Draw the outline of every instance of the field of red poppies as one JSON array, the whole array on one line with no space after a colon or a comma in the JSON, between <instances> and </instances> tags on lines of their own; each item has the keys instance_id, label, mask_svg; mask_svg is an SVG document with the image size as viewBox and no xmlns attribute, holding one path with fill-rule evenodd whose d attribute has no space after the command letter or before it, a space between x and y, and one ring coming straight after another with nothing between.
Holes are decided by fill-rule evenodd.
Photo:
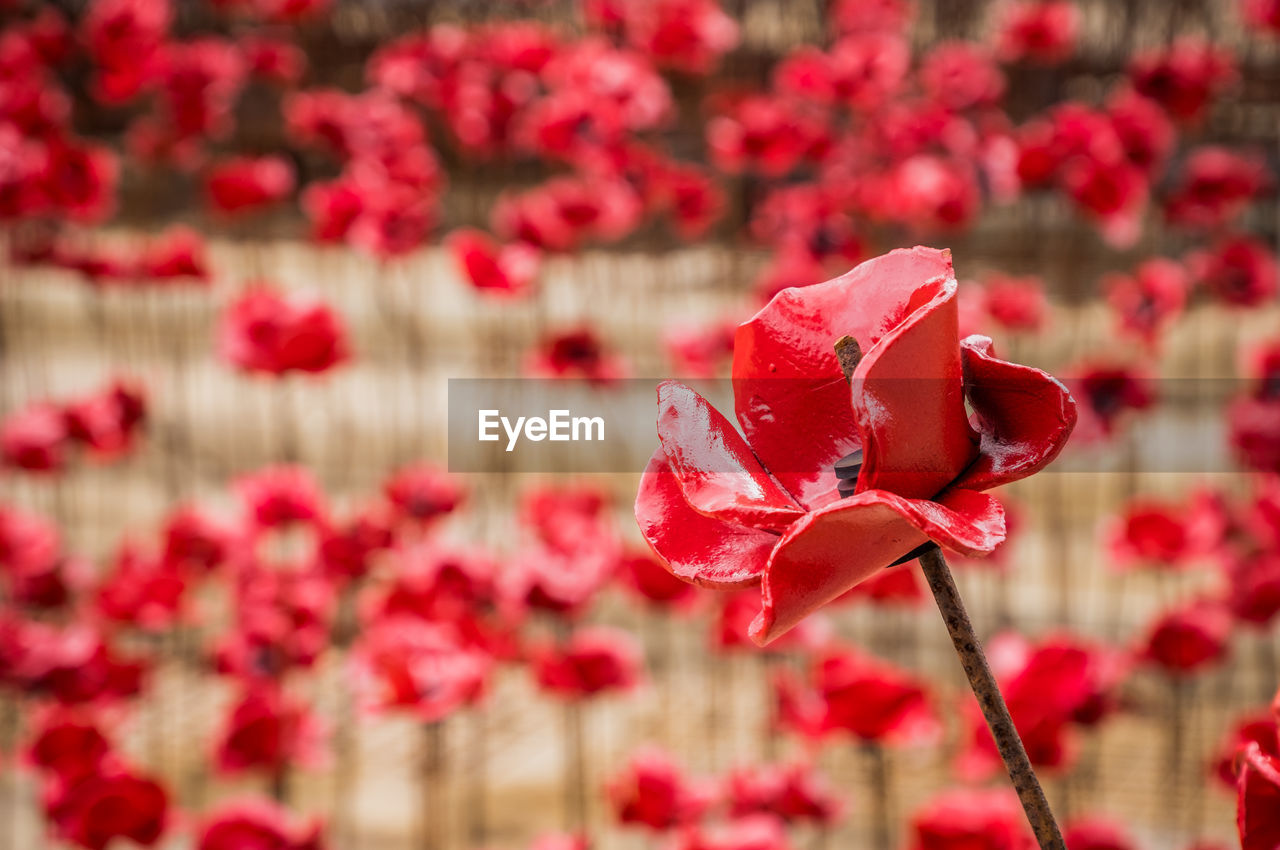
<instances>
[{"instance_id":1,"label":"field of red poppies","mask_svg":"<svg viewBox=\"0 0 1280 850\"><path fill-rule=\"evenodd\" d=\"M1280 3L1275 0L505 0L0 0L0 850L155 847L206 850L1208 850L1280 849ZM491 392L598 410L610 439L544 454L532 431L480 447L471 403Z\"/></svg>"}]
</instances>

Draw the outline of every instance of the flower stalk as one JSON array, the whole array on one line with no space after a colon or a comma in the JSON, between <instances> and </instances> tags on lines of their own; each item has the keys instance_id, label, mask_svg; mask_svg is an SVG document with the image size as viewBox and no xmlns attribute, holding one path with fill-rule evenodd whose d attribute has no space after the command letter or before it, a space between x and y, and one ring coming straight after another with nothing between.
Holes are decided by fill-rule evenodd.
<instances>
[{"instance_id":1,"label":"flower stalk","mask_svg":"<svg viewBox=\"0 0 1280 850\"><path fill-rule=\"evenodd\" d=\"M1066 850L1060 830L1016 728L941 550L936 547L920 555L919 560L965 673L1041 850Z\"/></svg>"}]
</instances>

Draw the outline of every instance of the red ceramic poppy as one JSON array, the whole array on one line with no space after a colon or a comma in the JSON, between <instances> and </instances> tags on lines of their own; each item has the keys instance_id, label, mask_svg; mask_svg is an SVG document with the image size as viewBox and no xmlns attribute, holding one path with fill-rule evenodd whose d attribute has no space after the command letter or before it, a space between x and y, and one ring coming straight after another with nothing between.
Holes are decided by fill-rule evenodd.
<instances>
[{"instance_id":1,"label":"red ceramic poppy","mask_svg":"<svg viewBox=\"0 0 1280 850\"><path fill-rule=\"evenodd\" d=\"M691 74L705 74L712 70L722 55L735 48L739 36L737 22L724 11L716 0L624 0L614 5L616 18L631 45L649 56L660 65Z\"/></svg>"},{"instance_id":2,"label":"red ceramic poppy","mask_svg":"<svg viewBox=\"0 0 1280 850\"><path fill-rule=\"evenodd\" d=\"M792 844L787 834L784 822L777 816L767 813L755 813L723 822L708 824L698 824L679 833L671 843L672 850L792 850Z\"/></svg>"},{"instance_id":3,"label":"red ceramic poppy","mask_svg":"<svg viewBox=\"0 0 1280 850\"><path fill-rule=\"evenodd\" d=\"M1273 34L1280 34L1280 0L1245 0L1242 4L1242 12L1248 24L1268 30Z\"/></svg>"},{"instance_id":4,"label":"red ceramic poppy","mask_svg":"<svg viewBox=\"0 0 1280 850\"><path fill-rule=\"evenodd\" d=\"M673 576L664 565L647 551L636 551L624 556L620 563L620 574L625 585L632 590L639 599L653 606L665 609L686 609L697 603L699 595L696 587Z\"/></svg>"},{"instance_id":5,"label":"red ceramic poppy","mask_svg":"<svg viewBox=\"0 0 1280 850\"><path fill-rule=\"evenodd\" d=\"M814 662L810 673L811 685L807 685L785 672L776 679L780 722L809 737L818 737L832 733L845 733L863 741L886 743L916 743L938 738L941 728L930 704L928 692L924 684L902 670L868 655L849 649L826 649Z\"/></svg>"},{"instance_id":6,"label":"red ceramic poppy","mask_svg":"<svg viewBox=\"0 0 1280 850\"><path fill-rule=\"evenodd\" d=\"M313 819L305 820L298 818L276 803L268 800L248 798L220 804L217 809L202 818L197 830L196 850L243 850L250 847L265 850L324 850L321 824Z\"/></svg>"},{"instance_id":7,"label":"red ceramic poppy","mask_svg":"<svg viewBox=\"0 0 1280 850\"><path fill-rule=\"evenodd\" d=\"M1242 850L1273 850L1280 845L1280 758L1267 756L1256 743L1245 749L1237 786L1237 824Z\"/></svg>"},{"instance_id":8,"label":"red ceramic poppy","mask_svg":"<svg viewBox=\"0 0 1280 850\"><path fill-rule=\"evenodd\" d=\"M7 417L0 424L0 456L6 466L31 472L54 472L62 468L65 462L65 451L69 442L66 420L62 409L55 404L44 402L30 405Z\"/></svg>"},{"instance_id":9,"label":"red ceramic poppy","mask_svg":"<svg viewBox=\"0 0 1280 850\"><path fill-rule=\"evenodd\" d=\"M789 822L811 821L828 827L838 822L844 808L841 798L812 766L802 762L784 765L759 765L732 771L727 780L724 796L728 800L730 816L736 818L757 813L772 814Z\"/></svg>"},{"instance_id":10,"label":"red ceramic poppy","mask_svg":"<svg viewBox=\"0 0 1280 850\"><path fill-rule=\"evenodd\" d=\"M323 733L317 717L311 713L307 705L289 698L276 684L259 684L248 687L239 700L228 707L214 744L213 761L219 771L228 774L257 770L273 773L289 766L315 766L320 760L320 743Z\"/></svg>"},{"instance_id":11,"label":"red ceramic poppy","mask_svg":"<svg viewBox=\"0 0 1280 850\"><path fill-rule=\"evenodd\" d=\"M1035 332L1041 330L1047 321L1049 306L1043 283L1037 276L1025 276L1019 277L995 274L987 276L984 282L984 299L987 312L995 323L1006 330L1018 332Z\"/></svg>"},{"instance_id":12,"label":"red ceramic poppy","mask_svg":"<svg viewBox=\"0 0 1280 850\"><path fill-rule=\"evenodd\" d=\"M101 103L113 105L127 102L136 96L151 79L159 50L167 35L173 14L169 0L97 0L89 6L81 25L81 36L95 67L93 94Z\"/></svg>"},{"instance_id":13,"label":"red ceramic poppy","mask_svg":"<svg viewBox=\"0 0 1280 850\"><path fill-rule=\"evenodd\" d=\"M143 552L137 546L126 543L120 547L108 572L99 588L96 603L97 609L107 620L134 625L142 629L155 632L172 626L182 615L182 602L188 585L182 575L170 567L167 562Z\"/></svg>"},{"instance_id":14,"label":"red ceramic poppy","mask_svg":"<svg viewBox=\"0 0 1280 850\"><path fill-rule=\"evenodd\" d=\"M663 347L668 358L677 371L691 378L710 378L721 372L728 364L732 357L734 337L737 323L732 321L718 321L705 325L676 325L663 333Z\"/></svg>"},{"instance_id":15,"label":"red ceramic poppy","mask_svg":"<svg viewBox=\"0 0 1280 850\"><path fill-rule=\"evenodd\" d=\"M1280 268L1274 252L1262 241L1247 235L1237 235L1224 238L1207 250L1192 252L1187 259L1188 265L1196 279L1217 298L1230 305L1249 307L1257 306L1275 297L1280 288Z\"/></svg>"},{"instance_id":16,"label":"red ceramic poppy","mask_svg":"<svg viewBox=\"0 0 1280 850\"><path fill-rule=\"evenodd\" d=\"M953 111L957 111L994 104L1002 97L1005 87L1004 75L995 65L987 49L976 42L952 41L934 45L924 58L918 73L920 84L930 99Z\"/></svg>"},{"instance_id":17,"label":"red ceramic poppy","mask_svg":"<svg viewBox=\"0 0 1280 850\"><path fill-rule=\"evenodd\" d=\"M655 747L645 747L634 753L625 768L608 783L608 794L617 820L623 824L639 824L658 832L695 823L714 801L714 792L708 783L687 778L671 756Z\"/></svg>"},{"instance_id":18,"label":"red ceramic poppy","mask_svg":"<svg viewBox=\"0 0 1280 850\"><path fill-rule=\"evenodd\" d=\"M226 561L232 542L233 530L197 507L179 506L166 518L162 532L163 546L163 560L169 567L185 573L205 574L214 571Z\"/></svg>"},{"instance_id":19,"label":"red ceramic poppy","mask_svg":"<svg viewBox=\"0 0 1280 850\"><path fill-rule=\"evenodd\" d=\"M169 797L164 787L154 780L139 774L122 765L113 764L89 776L70 782L54 784L45 800L46 812L55 832L63 839L87 850L104 850L119 837L144 846L153 846L166 830L169 813Z\"/></svg>"},{"instance_id":20,"label":"red ceramic poppy","mask_svg":"<svg viewBox=\"0 0 1280 850\"><path fill-rule=\"evenodd\" d=\"M383 493L399 518L425 523L444 516L456 510L465 498L465 492L460 482L443 470L428 464L417 464L400 469L383 484Z\"/></svg>"},{"instance_id":21,"label":"red ceramic poppy","mask_svg":"<svg viewBox=\"0 0 1280 850\"><path fill-rule=\"evenodd\" d=\"M1236 720L1220 748L1212 765L1214 774L1226 787L1235 789L1245 751L1256 746L1261 755L1280 760L1280 719L1271 708L1255 712Z\"/></svg>"},{"instance_id":22,"label":"red ceramic poppy","mask_svg":"<svg viewBox=\"0 0 1280 850\"><path fill-rule=\"evenodd\" d=\"M1270 176L1261 158L1255 155L1240 154L1222 146L1205 146L1188 156L1177 184L1165 201L1165 213L1170 221L1187 227L1209 229L1220 228L1238 216L1253 198L1270 186Z\"/></svg>"},{"instance_id":23,"label":"red ceramic poppy","mask_svg":"<svg viewBox=\"0 0 1280 850\"><path fill-rule=\"evenodd\" d=\"M373 712L402 709L412 711L422 722L435 722L482 698L493 662L487 653L468 645L453 626L403 616L379 620L364 631L352 652L354 684L365 710Z\"/></svg>"},{"instance_id":24,"label":"red ceramic poppy","mask_svg":"<svg viewBox=\"0 0 1280 850\"><path fill-rule=\"evenodd\" d=\"M995 499L977 492L1036 472L1057 456L1075 424L1075 405L1065 387L1043 372L996 359L987 338L958 339L955 283L948 252L919 248L890 253L825 284L783 291L737 333L734 369L736 410L745 438L693 390L671 381L659 387L659 448L646 468L636 501L636 518L646 539L675 575L709 587L763 586L763 608L752 635L763 644L796 625L805 616L930 539L965 555L989 554L1005 536L1002 511ZM853 373L852 392L842 379L833 344L846 333L857 340L864 354ZM863 453L853 496L840 499L834 463L859 448Z\"/></svg>"},{"instance_id":25,"label":"red ceramic poppy","mask_svg":"<svg viewBox=\"0 0 1280 850\"><path fill-rule=\"evenodd\" d=\"M1182 313L1188 296L1190 285L1188 274L1182 265L1171 260L1157 257L1142 262L1131 275L1114 274L1105 277L1103 283L1108 303L1116 315L1119 332L1137 338L1149 348L1156 348L1161 335Z\"/></svg>"},{"instance_id":26,"label":"red ceramic poppy","mask_svg":"<svg viewBox=\"0 0 1280 850\"><path fill-rule=\"evenodd\" d=\"M138 269L142 276L158 281L170 281L187 279L202 283L209 283L211 274L205 252L205 242L198 232L179 226L168 229L146 247L139 258Z\"/></svg>"},{"instance_id":27,"label":"red ceramic poppy","mask_svg":"<svg viewBox=\"0 0 1280 850\"><path fill-rule=\"evenodd\" d=\"M318 298L300 293L284 294L260 287L247 292L228 305L222 316L218 330L217 345L219 356L230 364L245 371L277 375L293 371L321 373L345 362L350 357L344 324L339 314Z\"/></svg>"},{"instance_id":28,"label":"red ceramic poppy","mask_svg":"<svg viewBox=\"0 0 1280 850\"><path fill-rule=\"evenodd\" d=\"M1232 617L1226 605L1215 599L1198 599L1161 613L1151 625L1139 651L1140 657L1174 676L1186 676L1194 674L1222 661L1229 652L1229 640L1232 629Z\"/></svg>"},{"instance_id":29,"label":"red ceramic poppy","mask_svg":"<svg viewBox=\"0 0 1280 850\"><path fill-rule=\"evenodd\" d=\"M1215 552L1221 543L1226 530L1225 519L1203 495L1197 495L1186 506L1148 500L1136 500L1127 505L1109 533L1109 547L1116 567L1150 566L1173 569Z\"/></svg>"},{"instance_id":30,"label":"red ceramic poppy","mask_svg":"<svg viewBox=\"0 0 1280 850\"><path fill-rule=\"evenodd\" d=\"M208 201L216 211L230 215L250 213L282 200L293 191L295 183L294 169L284 157L264 156L256 158L240 157L219 162L208 171L205 184Z\"/></svg>"},{"instance_id":31,"label":"red ceramic poppy","mask_svg":"<svg viewBox=\"0 0 1280 850\"><path fill-rule=\"evenodd\" d=\"M43 711L35 718L33 734L26 753L27 762L42 770L52 772L62 783L71 783L99 772L111 749L110 743L91 716L83 712L61 708Z\"/></svg>"},{"instance_id":32,"label":"red ceramic poppy","mask_svg":"<svg viewBox=\"0 0 1280 850\"><path fill-rule=\"evenodd\" d=\"M411 616L435 622L457 624L492 608L497 600L496 581L499 569L493 559L482 551L444 546L430 541L408 545L402 543L390 552L388 563L394 577L389 584L372 596L361 612L365 620L371 623L382 617Z\"/></svg>"},{"instance_id":33,"label":"red ceramic poppy","mask_svg":"<svg viewBox=\"0 0 1280 850\"><path fill-rule=\"evenodd\" d=\"M305 523L324 524L327 508L324 495L311 472L300 466L279 465L262 469L242 476L235 481L234 488L245 507L249 523L256 529L270 529L283 527L293 523Z\"/></svg>"},{"instance_id":34,"label":"red ceramic poppy","mask_svg":"<svg viewBox=\"0 0 1280 850\"><path fill-rule=\"evenodd\" d=\"M830 621L821 613L811 616L767 646L761 648L750 637L751 627L761 608L761 592L757 586L712 596L718 604L717 615L710 628L711 645L713 649L723 652L744 650L753 655L760 653L782 653L790 651L809 652L828 646L834 633Z\"/></svg>"},{"instance_id":35,"label":"red ceramic poppy","mask_svg":"<svg viewBox=\"0 0 1280 850\"><path fill-rule=\"evenodd\" d=\"M306 54L296 44L284 39L256 34L252 37L243 39L241 45L250 73L263 80L283 86L292 86L298 83L306 71L307 63Z\"/></svg>"},{"instance_id":36,"label":"red ceramic poppy","mask_svg":"<svg viewBox=\"0 0 1280 850\"><path fill-rule=\"evenodd\" d=\"M1124 825L1102 817L1075 818L1063 826L1063 840L1071 850L1138 850L1139 845L1129 834Z\"/></svg>"},{"instance_id":37,"label":"red ceramic poppy","mask_svg":"<svg viewBox=\"0 0 1280 850\"><path fill-rule=\"evenodd\" d=\"M1036 644L1015 633L1005 633L991 641L987 652L1013 719L1034 766L1041 768L1063 768L1071 766L1076 756L1074 728L1096 726L1117 708L1117 690L1131 666L1122 652L1067 634L1053 635ZM1000 759L987 726L975 702L966 703L966 716L971 746L958 760L959 771L966 776L985 776L999 770Z\"/></svg>"},{"instance_id":38,"label":"red ceramic poppy","mask_svg":"<svg viewBox=\"0 0 1280 850\"><path fill-rule=\"evenodd\" d=\"M1193 123L1200 121L1215 98L1238 79L1235 55L1228 49L1219 47L1197 38L1182 38L1163 50L1153 50L1137 55L1130 64L1129 73L1134 87L1139 93L1156 101L1173 117L1180 122Z\"/></svg>"},{"instance_id":39,"label":"red ceramic poppy","mask_svg":"<svg viewBox=\"0 0 1280 850\"><path fill-rule=\"evenodd\" d=\"M910 850L1028 850L1035 846L1026 828L1025 817L1015 794L1010 790L984 789L957 789L940 793L915 812L910 821Z\"/></svg>"},{"instance_id":40,"label":"red ceramic poppy","mask_svg":"<svg viewBox=\"0 0 1280 850\"><path fill-rule=\"evenodd\" d=\"M1081 437L1087 440L1108 439L1116 434L1122 421L1131 412L1147 410L1156 403L1154 382L1138 370L1125 365L1101 364L1084 364L1074 370L1078 377L1071 382L1072 389L1081 400Z\"/></svg>"},{"instance_id":41,"label":"red ceramic poppy","mask_svg":"<svg viewBox=\"0 0 1280 850\"><path fill-rule=\"evenodd\" d=\"M111 458L129 450L146 421L147 409L146 397L138 386L118 380L102 390L68 405L65 410L68 435L98 457Z\"/></svg>"},{"instance_id":42,"label":"red ceramic poppy","mask_svg":"<svg viewBox=\"0 0 1280 850\"><path fill-rule=\"evenodd\" d=\"M537 249L523 242L516 242L499 246L482 232L474 229L459 229L450 234L446 243L467 280L475 289L483 293L512 296L526 294L534 286L540 263L540 255Z\"/></svg>"},{"instance_id":43,"label":"red ceramic poppy","mask_svg":"<svg viewBox=\"0 0 1280 850\"><path fill-rule=\"evenodd\" d=\"M1233 555L1226 560L1224 572L1228 583L1227 600L1233 614L1239 621L1263 628L1267 628L1280 612L1280 551L1273 550Z\"/></svg>"},{"instance_id":44,"label":"red ceramic poppy","mask_svg":"<svg viewBox=\"0 0 1280 850\"><path fill-rule=\"evenodd\" d=\"M1069 0L1052 0L1048 2L1017 2L1008 4L1003 8L998 26L996 52L1002 61L1012 62L1024 61L1041 65L1055 65L1070 57L1074 50L1079 27L1079 8Z\"/></svg>"},{"instance_id":45,"label":"red ceramic poppy","mask_svg":"<svg viewBox=\"0 0 1280 850\"><path fill-rule=\"evenodd\" d=\"M526 371L535 377L552 378L575 378L598 384L609 384L626 376L627 364L623 358L611 352L593 329L588 327L558 333L544 339L534 351L530 352L526 360Z\"/></svg>"},{"instance_id":46,"label":"red ceramic poppy","mask_svg":"<svg viewBox=\"0 0 1280 850\"><path fill-rule=\"evenodd\" d=\"M536 680L543 689L567 699L585 699L607 691L633 689L642 675L642 648L628 632L607 627L585 627L575 632L564 645L534 650L533 664Z\"/></svg>"}]
</instances>

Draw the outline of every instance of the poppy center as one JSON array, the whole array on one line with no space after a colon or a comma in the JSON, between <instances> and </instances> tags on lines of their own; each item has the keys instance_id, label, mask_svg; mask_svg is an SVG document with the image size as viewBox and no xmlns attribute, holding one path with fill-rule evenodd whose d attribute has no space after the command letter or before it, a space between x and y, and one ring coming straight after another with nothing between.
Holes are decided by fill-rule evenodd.
<instances>
[{"instance_id":1,"label":"poppy center","mask_svg":"<svg viewBox=\"0 0 1280 850\"><path fill-rule=\"evenodd\" d=\"M844 456L834 464L834 471L837 478L837 491L841 499L848 498L855 494L859 474L863 464L863 451L859 449ZM937 544L930 539L886 566L891 567L901 565L917 558L931 550L937 548Z\"/></svg>"}]
</instances>

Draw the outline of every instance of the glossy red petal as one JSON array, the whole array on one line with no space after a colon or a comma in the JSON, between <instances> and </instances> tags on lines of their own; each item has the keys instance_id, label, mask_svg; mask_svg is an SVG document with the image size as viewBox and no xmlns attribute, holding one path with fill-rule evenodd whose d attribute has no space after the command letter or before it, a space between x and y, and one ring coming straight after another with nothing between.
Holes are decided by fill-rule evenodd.
<instances>
[{"instance_id":1,"label":"glossy red petal","mask_svg":"<svg viewBox=\"0 0 1280 850\"><path fill-rule=\"evenodd\" d=\"M809 514L790 528L770 555L763 577L763 609L750 629L753 639L763 645L789 630L810 614L930 538L945 548L970 556L989 554L1005 537L1004 510L997 500L984 494L962 490L950 491L939 501L908 499L886 491L868 490Z\"/></svg>"},{"instance_id":2,"label":"glossy red petal","mask_svg":"<svg viewBox=\"0 0 1280 850\"><path fill-rule=\"evenodd\" d=\"M1242 850L1274 850L1280 846L1280 761L1263 753L1257 743L1252 743L1245 752L1237 782L1237 823Z\"/></svg>"},{"instance_id":3,"label":"glossy red petal","mask_svg":"<svg viewBox=\"0 0 1280 850\"><path fill-rule=\"evenodd\" d=\"M994 356L991 339L974 334L961 343L966 392L981 439L979 458L951 485L958 489L984 490L1028 476L1047 466L1064 447L1076 423L1076 404L1067 388L1059 381L1041 370L1000 360Z\"/></svg>"},{"instance_id":4,"label":"glossy red petal","mask_svg":"<svg viewBox=\"0 0 1280 850\"><path fill-rule=\"evenodd\" d=\"M642 476L635 505L636 518L642 534L657 555L674 575L699 585L721 589L749 586L757 583L770 553L779 539L778 535L707 517L688 506L663 451L659 449L652 457Z\"/></svg>"},{"instance_id":5,"label":"glossy red petal","mask_svg":"<svg viewBox=\"0 0 1280 850\"><path fill-rule=\"evenodd\" d=\"M694 390L676 381L665 381L658 388L658 434L670 468L674 472L685 500L691 508L708 516L747 527L780 532L804 514L804 510L771 478L742 437L725 417Z\"/></svg>"},{"instance_id":6,"label":"glossy red petal","mask_svg":"<svg viewBox=\"0 0 1280 850\"><path fill-rule=\"evenodd\" d=\"M957 283L949 274L917 289L905 305L908 315L865 354L853 373L852 406L863 444L863 465L858 482L858 491L885 490L910 498L931 498L947 487L977 457L977 437L970 426L964 403L964 386L958 338Z\"/></svg>"},{"instance_id":7,"label":"glossy red petal","mask_svg":"<svg viewBox=\"0 0 1280 850\"><path fill-rule=\"evenodd\" d=\"M932 281L951 277L950 252L919 247L895 251L863 263L839 278L811 286L783 290L753 318L739 327L735 340L733 371L736 415L749 444L762 462L801 504L811 509L833 501L836 481L831 464L861 445L849 399L849 392L834 353L834 342L845 334L855 337L865 352L907 317L914 294Z\"/></svg>"}]
</instances>

